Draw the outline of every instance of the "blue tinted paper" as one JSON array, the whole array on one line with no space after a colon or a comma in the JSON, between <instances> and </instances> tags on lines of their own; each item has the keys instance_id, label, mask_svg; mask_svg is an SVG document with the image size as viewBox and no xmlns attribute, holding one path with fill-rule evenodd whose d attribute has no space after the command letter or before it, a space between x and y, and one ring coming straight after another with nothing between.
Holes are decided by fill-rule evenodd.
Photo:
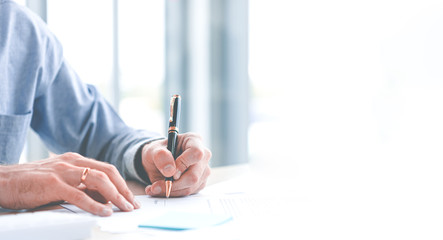
<instances>
[{"instance_id":1,"label":"blue tinted paper","mask_svg":"<svg viewBox=\"0 0 443 240\"><path fill-rule=\"evenodd\" d=\"M186 230L202 228L214 226L222 224L232 220L232 217L228 215L221 215L200 213L178 212L168 212L160 216L155 217L139 225L139 227L148 228L153 228L169 230Z\"/></svg>"}]
</instances>

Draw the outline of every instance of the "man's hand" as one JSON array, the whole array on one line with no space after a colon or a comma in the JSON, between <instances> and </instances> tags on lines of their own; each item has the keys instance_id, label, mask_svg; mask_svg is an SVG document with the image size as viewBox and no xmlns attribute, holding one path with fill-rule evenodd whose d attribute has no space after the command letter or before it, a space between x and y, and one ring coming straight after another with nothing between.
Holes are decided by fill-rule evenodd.
<instances>
[{"instance_id":1,"label":"man's hand","mask_svg":"<svg viewBox=\"0 0 443 240\"><path fill-rule=\"evenodd\" d=\"M196 193L205 187L207 179L210 174L210 169L208 164L212 154L203 144L200 136L193 133L178 134L178 144L177 149L179 154L175 162L171 153L167 148L167 140L156 141L145 145L142 152L142 163L148 175L152 185L147 186L145 190L148 195L155 196L165 196L165 177L169 177L173 176L174 180L172 187L171 196L184 196Z\"/></svg>"},{"instance_id":2,"label":"man's hand","mask_svg":"<svg viewBox=\"0 0 443 240\"><path fill-rule=\"evenodd\" d=\"M114 166L110 164L86 158L76 153L66 153L48 159L25 164L2 166L0 168L0 206L5 208L18 209L32 208L54 202L62 201L66 201L75 205L84 210L97 215L104 216L108 216L112 214L111 205L107 202L111 202L123 211L130 211L140 206L127 186L125 181ZM83 182L81 180L85 167L90 169ZM100 202L95 200L89 193L93 193L101 198Z\"/></svg>"}]
</instances>

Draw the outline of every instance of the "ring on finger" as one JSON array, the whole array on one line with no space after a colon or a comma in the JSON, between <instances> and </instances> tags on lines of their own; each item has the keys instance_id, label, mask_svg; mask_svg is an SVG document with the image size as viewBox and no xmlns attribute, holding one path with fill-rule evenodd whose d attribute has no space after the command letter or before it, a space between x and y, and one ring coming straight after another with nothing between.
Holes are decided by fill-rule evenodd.
<instances>
[{"instance_id":1,"label":"ring on finger","mask_svg":"<svg viewBox=\"0 0 443 240\"><path fill-rule=\"evenodd\" d=\"M85 169L84 167L81 177L81 183L83 183L85 181L88 174L90 170L89 166L88 168L87 166Z\"/></svg>"}]
</instances>

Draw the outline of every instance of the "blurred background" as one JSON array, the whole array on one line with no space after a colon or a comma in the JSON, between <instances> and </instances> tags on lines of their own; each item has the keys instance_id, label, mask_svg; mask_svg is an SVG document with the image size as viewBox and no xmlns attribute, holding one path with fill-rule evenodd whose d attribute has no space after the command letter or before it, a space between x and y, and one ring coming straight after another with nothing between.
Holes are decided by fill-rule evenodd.
<instances>
[{"instance_id":1,"label":"blurred background","mask_svg":"<svg viewBox=\"0 0 443 240\"><path fill-rule=\"evenodd\" d=\"M299 179L301 189L307 181L330 193L335 185L344 185L350 191L375 188L377 181L382 185L388 186L384 194L392 194L413 187L422 193L427 192L429 185L419 185L417 181L441 182L443 134L443 2L430 0L412 1L388 0L361 1L341 0L286 1L280 0L168 0L163 1L127 0L29 0L20 2L39 14L63 43L66 58L73 66L84 81L96 85L130 126L152 130L166 134L169 97L176 92L182 95L184 104L182 131L195 131L201 133L214 154L212 166L222 166L248 162L255 165L276 167L279 174L292 175ZM41 159L42 149L31 135L24 160Z\"/></svg>"}]
</instances>

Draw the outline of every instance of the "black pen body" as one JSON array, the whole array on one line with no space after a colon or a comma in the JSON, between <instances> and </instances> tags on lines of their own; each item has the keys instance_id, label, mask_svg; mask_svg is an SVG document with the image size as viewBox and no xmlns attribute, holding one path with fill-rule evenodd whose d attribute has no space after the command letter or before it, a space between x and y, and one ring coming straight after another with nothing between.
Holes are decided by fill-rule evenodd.
<instances>
[{"instance_id":1,"label":"black pen body","mask_svg":"<svg viewBox=\"0 0 443 240\"><path fill-rule=\"evenodd\" d=\"M178 132L176 131L172 130L168 132L168 139L167 148L171 153L174 159L174 161L177 157L176 152L177 154L177 150ZM167 181L171 181L174 179L171 177L166 177L165 180Z\"/></svg>"}]
</instances>

